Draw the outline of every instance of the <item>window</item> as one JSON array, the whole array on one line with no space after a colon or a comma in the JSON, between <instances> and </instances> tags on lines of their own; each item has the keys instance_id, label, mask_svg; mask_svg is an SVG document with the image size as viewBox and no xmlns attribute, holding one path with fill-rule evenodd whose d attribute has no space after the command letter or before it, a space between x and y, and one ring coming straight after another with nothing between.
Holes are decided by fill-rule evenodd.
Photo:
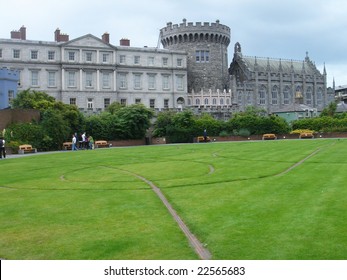
<instances>
[{"instance_id":1,"label":"window","mask_svg":"<svg viewBox=\"0 0 347 280\"><path fill-rule=\"evenodd\" d=\"M102 80L102 87L105 88L110 88L110 73L103 73Z\"/></svg>"},{"instance_id":2,"label":"window","mask_svg":"<svg viewBox=\"0 0 347 280\"><path fill-rule=\"evenodd\" d=\"M155 108L155 99L150 99L150 102L149 107L153 109Z\"/></svg>"},{"instance_id":3,"label":"window","mask_svg":"<svg viewBox=\"0 0 347 280\"><path fill-rule=\"evenodd\" d=\"M323 97L322 88L318 88L317 95L317 105L322 105Z\"/></svg>"},{"instance_id":4,"label":"window","mask_svg":"<svg viewBox=\"0 0 347 280\"><path fill-rule=\"evenodd\" d=\"M127 74L123 73L120 73L119 76L119 84L121 89L126 89L127 87Z\"/></svg>"},{"instance_id":5,"label":"window","mask_svg":"<svg viewBox=\"0 0 347 280\"><path fill-rule=\"evenodd\" d=\"M86 72L86 87L92 87L93 77L92 72Z\"/></svg>"},{"instance_id":6,"label":"window","mask_svg":"<svg viewBox=\"0 0 347 280\"><path fill-rule=\"evenodd\" d=\"M135 104L140 104L141 103L141 99L140 98L136 98L135 100Z\"/></svg>"},{"instance_id":7,"label":"window","mask_svg":"<svg viewBox=\"0 0 347 280\"><path fill-rule=\"evenodd\" d=\"M94 105L93 107L93 98L88 98L87 101L87 108L89 109L93 109Z\"/></svg>"},{"instance_id":8,"label":"window","mask_svg":"<svg viewBox=\"0 0 347 280\"><path fill-rule=\"evenodd\" d=\"M75 52L71 51L69 51L68 54L68 60L71 61L75 61Z\"/></svg>"},{"instance_id":9,"label":"window","mask_svg":"<svg viewBox=\"0 0 347 280\"><path fill-rule=\"evenodd\" d=\"M266 104L266 90L265 86L262 86L259 91L259 104L263 105Z\"/></svg>"},{"instance_id":10,"label":"window","mask_svg":"<svg viewBox=\"0 0 347 280\"><path fill-rule=\"evenodd\" d=\"M212 103L214 105L218 104L217 103L217 99L215 98L213 98Z\"/></svg>"},{"instance_id":11,"label":"window","mask_svg":"<svg viewBox=\"0 0 347 280\"><path fill-rule=\"evenodd\" d=\"M119 59L120 64L125 64L126 62L126 56L124 55L120 55L120 61Z\"/></svg>"},{"instance_id":12,"label":"window","mask_svg":"<svg viewBox=\"0 0 347 280\"><path fill-rule=\"evenodd\" d=\"M290 90L288 86L286 86L283 93L284 103L286 105L288 105L290 102Z\"/></svg>"},{"instance_id":13,"label":"window","mask_svg":"<svg viewBox=\"0 0 347 280\"><path fill-rule=\"evenodd\" d=\"M209 103L209 102L208 98L205 98L204 101L204 105L208 105Z\"/></svg>"},{"instance_id":14,"label":"window","mask_svg":"<svg viewBox=\"0 0 347 280\"><path fill-rule=\"evenodd\" d=\"M14 97L14 90L8 90L8 103L9 105Z\"/></svg>"},{"instance_id":15,"label":"window","mask_svg":"<svg viewBox=\"0 0 347 280\"><path fill-rule=\"evenodd\" d=\"M169 99L164 99L164 108L167 109L169 108Z\"/></svg>"},{"instance_id":16,"label":"window","mask_svg":"<svg viewBox=\"0 0 347 280\"><path fill-rule=\"evenodd\" d=\"M2 58L2 49L0 49L0 58Z\"/></svg>"},{"instance_id":17,"label":"window","mask_svg":"<svg viewBox=\"0 0 347 280\"><path fill-rule=\"evenodd\" d=\"M182 66L182 59L177 59L177 66L180 67Z\"/></svg>"},{"instance_id":18,"label":"window","mask_svg":"<svg viewBox=\"0 0 347 280\"><path fill-rule=\"evenodd\" d=\"M32 70L31 73L31 85L34 86L38 86L39 84L38 80L39 72L36 70Z\"/></svg>"},{"instance_id":19,"label":"window","mask_svg":"<svg viewBox=\"0 0 347 280\"><path fill-rule=\"evenodd\" d=\"M134 74L134 88L137 89L141 89L141 74Z\"/></svg>"},{"instance_id":20,"label":"window","mask_svg":"<svg viewBox=\"0 0 347 280\"><path fill-rule=\"evenodd\" d=\"M87 52L86 55L86 61L88 62L92 62L92 52Z\"/></svg>"},{"instance_id":21,"label":"window","mask_svg":"<svg viewBox=\"0 0 347 280\"><path fill-rule=\"evenodd\" d=\"M75 87L76 85L75 76L75 72L68 72L68 87Z\"/></svg>"},{"instance_id":22,"label":"window","mask_svg":"<svg viewBox=\"0 0 347 280\"><path fill-rule=\"evenodd\" d=\"M164 57L166 58L162 58L162 65L164 66L168 66L168 58Z\"/></svg>"},{"instance_id":23,"label":"window","mask_svg":"<svg viewBox=\"0 0 347 280\"><path fill-rule=\"evenodd\" d=\"M156 88L156 84L155 75L151 74L148 76L148 89L154 89Z\"/></svg>"},{"instance_id":24,"label":"window","mask_svg":"<svg viewBox=\"0 0 347 280\"><path fill-rule=\"evenodd\" d=\"M148 57L148 66L154 66L154 57Z\"/></svg>"},{"instance_id":25,"label":"window","mask_svg":"<svg viewBox=\"0 0 347 280\"><path fill-rule=\"evenodd\" d=\"M201 63L208 63L209 61L209 51L207 50L197 50L196 53L196 62Z\"/></svg>"},{"instance_id":26,"label":"window","mask_svg":"<svg viewBox=\"0 0 347 280\"><path fill-rule=\"evenodd\" d=\"M275 85L272 89L271 95L272 97L271 104L273 105L277 105L278 103L278 87L276 86Z\"/></svg>"},{"instance_id":27,"label":"window","mask_svg":"<svg viewBox=\"0 0 347 280\"><path fill-rule=\"evenodd\" d=\"M122 106L126 106L127 102L127 100L125 99L121 99L120 102Z\"/></svg>"},{"instance_id":28,"label":"window","mask_svg":"<svg viewBox=\"0 0 347 280\"><path fill-rule=\"evenodd\" d=\"M20 50L16 49L14 49L13 52L13 58L17 59L20 58Z\"/></svg>"},{"instance_id":29,"label":"window","mask_svg":"<svg viewBox=\"0 0 347 280\"><path fill-rule=\"evenodd\" d=\"M103 53L102 56L102 62L105 63L109 62L109 54L107 53Z\"/></svg>"},{"instance_id":30,"label":"window","mask_svg":"<svg viewBox=\"0 0 347 280\"><path fill-rule=\"evenodd\" d=\"M200 105L200 99L197 98L195 101L195 105Z\"/></svg>"},{"instance_id":31,"label":"window","mask_svg":"<svg viewBox=\"0 0 347 280\"><path fill-rule=\"evenodd\" d=\"M224 105L224 99L222 97L220 100L220 105Z\"/></svg>"},{"instance_id":32,"label":"window","mask_svg":"<svg viewBox=\"0 0 347 280\"><path fill-rule=\"evenodd\" d=\"M110 98L105 98L104 101L104 108L106 108L110 106Z\"/></svg>"},{"instance_id":33,"label":"window","mask_svg":"<svg viewBox=\"0 0 347 280\"><path fill-rule=\"evenodd\" d=\"M70 103L68 104L72 105L76 105L76 98L70 98Z\"/></svg>"},{"instance_id":34,"label":"window","mask_svg":"<svg viewBox=\"0 0 347 280\"><path fill-rule=\"evenodd\" d=\"M169 88L169 77L168 75L164 75L163 77L162 75L163 89L164 90L168 90Z\"/></svg>"},{"instance_id":35,"label":"window","mask_svg":"<svg viewBox=\"0 0 347 280\"><path fill-rule=\"evenodd\" d=\"M140 56L134 56L134 64L140 64Z\"/></svg>"},{"instance_id":36,"label":"window","mask_svg":"<svg viewBox=\"0 0 347 280\"><path fill-rule=\"evenodd\" d=\"M55 87L56 85L56 72L51 72L53 71L49 72L48 73L48 87Z\"/></svg>"},{"instance_id":37,"label":"window","mask_svg":"<svg viewBox=\"0 0 347 280\"><path fill-rule=\"evenodd\" d=\"M306 95L306 103L307 105L311 105L312 103L312 89L310 86L307 90Z\"/></svg>"},{"instance_id":38,"label":"window","mask_svg":"<svg viewBox=\"0 0 347 280\"><path fill-rule=\"evenodd\" d=\"M55 60L55 51L48 51L48 60Z\"/></svg>"},{"instance_id":39,"label":"window","mask_svg":"<svg viewBox=\"0 0 347 280\"><path fill-rule=\"evenodd\" d=\"M183 90L183 77L181 76L177 76L176 79L177 90Z\"/></svg>"},{"instance_id":40,"label":"window","mask_svg":"<svg viewBox=\"0 0 347 280\"><path fill-rule=\"evenodd\" d=\"M34 60L38 59L38 51L36 50L32 50L31 53L31 59L35 59Z\"/></svg>"}]
</instances>

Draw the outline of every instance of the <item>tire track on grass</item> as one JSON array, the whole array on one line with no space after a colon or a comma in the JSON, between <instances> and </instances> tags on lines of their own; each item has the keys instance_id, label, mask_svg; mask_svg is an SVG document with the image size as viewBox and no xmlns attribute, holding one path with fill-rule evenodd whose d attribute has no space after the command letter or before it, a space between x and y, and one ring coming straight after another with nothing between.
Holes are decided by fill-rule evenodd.
<instances>
[{"instance_id":1,"label":"tire track on grass","mask_svg":"<svg viewBox=\"0 0 347 280\"><path fill-rule=\"evenodd\" d=\"M198 239L190 230L188 227L174 209L160 189L159 187L158 187L152 182L144 177L132 172L126 171L127 172L132 175L138 178L150 186L166 207L171 215L177 223L180 228L185 235L191 245L200 259L204 260L208 260L211 259L212 255L211 254Z\"/></svg>"}]
</instances>

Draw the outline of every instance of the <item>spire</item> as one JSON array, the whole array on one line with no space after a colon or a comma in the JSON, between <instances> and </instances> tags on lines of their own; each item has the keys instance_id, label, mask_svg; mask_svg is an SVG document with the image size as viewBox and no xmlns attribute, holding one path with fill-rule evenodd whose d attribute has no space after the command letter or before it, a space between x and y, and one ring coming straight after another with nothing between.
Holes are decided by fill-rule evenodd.
<instances>
[{"instance_id":1,"label":"spire","mask_svg":"<svg viewBox=\"0 0 347 280\"><path fill-rule=\"evenodd\" d=\"M283 70L281 60L280 58L279 63L279 71L281 72Z\"/></svg>"},{"instance_id":2,"label":"spire","mask_svg":"<svg viewBox=\"0 0 347 280\"><path fill-rule=\"evenodd\" d=\"M324 64L323 75L327 75L325 64L325 61Z\"/></svg>"},{"instance_id":3,"label":"spire","mask_svg":"<svg viewBox=\"0 0 347 280\"><path fill-rule=\"evenodd\" d=\"M333 89L335 92L335 78L333 76Z\"/></svg>"},{"instance_id":4,"label":"spire","mask_svg":"<svg viewBox=\"0 0 347 280\"><path fill-rule=\"evenodd\" d=\"M271 70L270 66L270 62L268 57L267 60L267 71L270 71Z\"/></svg>"}]
</instances>

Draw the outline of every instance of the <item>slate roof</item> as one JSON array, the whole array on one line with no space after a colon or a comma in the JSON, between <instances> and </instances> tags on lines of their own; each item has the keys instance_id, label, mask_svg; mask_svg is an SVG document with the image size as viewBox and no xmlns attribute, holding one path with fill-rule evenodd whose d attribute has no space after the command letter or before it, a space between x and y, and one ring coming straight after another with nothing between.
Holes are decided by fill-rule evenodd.
<instances>
[{"instance_id":1,"label":"slate roof","mask_svg":"<svg viewBox=\"0 0 347 280\"><path fill-rule=\"evenodd\" d=\"M313 63L307 58L303 61L280 59L266 58L245 56L241 56L238 60L242 61L242 62L246 67L249 71L253 72L257 71L262 72L268 72L270 69L270 72L279 72L280 70L285 73L289 73L302 74L304 70L306 74L311 75L321 75L321 74Z\"/></svg>"}]
</instances>

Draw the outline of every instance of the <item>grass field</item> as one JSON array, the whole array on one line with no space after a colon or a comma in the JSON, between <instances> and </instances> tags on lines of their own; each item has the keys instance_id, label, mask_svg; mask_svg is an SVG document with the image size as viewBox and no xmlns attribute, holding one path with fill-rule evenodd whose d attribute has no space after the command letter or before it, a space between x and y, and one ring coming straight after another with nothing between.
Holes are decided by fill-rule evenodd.
<instances>
[{"instance_id":1,"label":"grass field","mask_svg":"<svg viewBox=\"0 0 347 280\"><path fill-rule=\"evenodd\" d=\"M187 225L212 254L212 259L289 259L347 259L347 139L310 139L247 142L209 143L100 149L91 151L63 152L7 159L0 161L1 174L0 179L0 258L9 259L197 259L185 236L150 186L134 175L140 175L158 186Z\"/></svg>"}]
</instances>

